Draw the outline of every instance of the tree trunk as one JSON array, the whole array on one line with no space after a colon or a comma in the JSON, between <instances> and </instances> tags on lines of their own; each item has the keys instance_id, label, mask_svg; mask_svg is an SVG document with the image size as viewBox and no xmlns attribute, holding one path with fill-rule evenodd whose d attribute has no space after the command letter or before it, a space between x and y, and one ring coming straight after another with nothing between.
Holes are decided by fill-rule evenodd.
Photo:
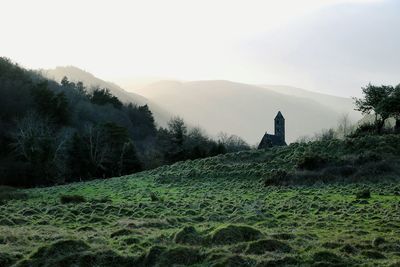
<instances>
[{"instance_id":1,"label":"tree trunk","mask_svg":"<svg viewBox=\"0 0 400 267\"><path fill-rule=\"evenodd\" d=\"M396 118L396 121L394 129L395 133L400 133L400 118Z\"/></svg>"}]
</instances>

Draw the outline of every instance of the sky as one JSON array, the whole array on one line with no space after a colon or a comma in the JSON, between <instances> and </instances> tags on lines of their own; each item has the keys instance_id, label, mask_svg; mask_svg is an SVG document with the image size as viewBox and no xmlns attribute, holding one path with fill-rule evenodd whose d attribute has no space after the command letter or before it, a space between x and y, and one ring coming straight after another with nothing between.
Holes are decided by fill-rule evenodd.
<instances>
[{"instance_id":1,"label":"sky","mask_svg":"<svg viewBox=\"0 0 400 267\"><path fill-rule=\"evenodd\" d=\"M358 95L361 87L370 82L381 84L399 84L400 62L400 1L394 0L200 0L115 0L111 1L73 0L0 0L0 28L1 32L0 56L5 56L27 68L51 68L68 65L77 66L105 80L126 84L138 77L157 77L182 80L199 80L222 79L255 84L275 84L295 86L336 95L349 96Z\"/></svg>"}]
</instances>

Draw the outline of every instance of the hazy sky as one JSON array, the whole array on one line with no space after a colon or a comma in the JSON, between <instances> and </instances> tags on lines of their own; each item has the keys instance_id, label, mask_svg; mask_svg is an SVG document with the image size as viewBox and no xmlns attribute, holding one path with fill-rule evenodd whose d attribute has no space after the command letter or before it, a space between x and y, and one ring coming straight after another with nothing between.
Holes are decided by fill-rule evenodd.
<instances>
[{"instance_id":1,"label":"hazy sky","mask_svg":"<svg viewBox=\"0 0 400 267\"><path fill-rule=\"evenodd\" d=\"M212 79L223 79L251 83L284 84L341 95L357 95L361 86L369 82L384 83L400 83L400 1L396 0L223 0L159 0L128 1L26 0L0 0L0 28L1 32L0 53L29 68L52 68L58 65L73 65L84 69L104 79L116 82L123 81L131 77L153 76L185 80Z\"/></svg>"}]
</instances>

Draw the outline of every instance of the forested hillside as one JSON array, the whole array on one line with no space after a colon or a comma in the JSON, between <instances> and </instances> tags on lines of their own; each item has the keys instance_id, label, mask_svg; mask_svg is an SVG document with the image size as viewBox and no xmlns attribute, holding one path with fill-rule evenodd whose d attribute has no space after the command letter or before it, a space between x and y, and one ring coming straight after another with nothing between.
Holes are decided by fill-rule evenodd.
<instances>
[{"instance_id":1,"label":"forested hillside","mask_svg":"<svg viewBox=\"0 0 400 267\"><path fill-rule=\"evenodd\" d=\"M40 71L46 78L54 80L60 82L64 77L68 77L69 80L76 83L79 82L83 82L88 88L97 87L104 88L108 88L112 94L119 98L123 103L134 103L141 106L148 105L152 112L156 123L159 126L165 127L169 119L170 119L174 116L166 110L163 109L154 103L142 96L125 90L118 85L114 83L103 80L99 78L88 72L76 67L72 66L60 67L60 66L53 69L41 70Z\"/></svg>"},{"instance_id":2,"label":"forested hillside","mask_svg":"<svg viewBox=\"0 0 400 267\"><path fill-rule=\"evenodd\" d=\"M208 138L200 128L188 129L183 120L179 118L172 119L165 128L157 128L151 111L147 105L138 105L134 103L123 103L106 88L98 87L91 88L80 82L70 82L66 76L60 83L45 78L39 73L23 69L6 58L0 58L0 183L18 186L44 185L98 178L103 178L127 174L186 159L194 159L247 148L246 144L237 137L228 137L217 142Z\"/></svg>"}]
</instances>

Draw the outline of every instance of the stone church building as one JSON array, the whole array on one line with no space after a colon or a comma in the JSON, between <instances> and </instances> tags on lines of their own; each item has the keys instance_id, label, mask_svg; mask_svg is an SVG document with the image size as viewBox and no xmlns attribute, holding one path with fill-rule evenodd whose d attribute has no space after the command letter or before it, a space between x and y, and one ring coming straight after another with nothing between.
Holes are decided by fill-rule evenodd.
<instances>
[{"instance_id":1,"label":"stone church building","mask_svg":"<svg viewBox=\"0 0 400 267\"><path fill-rule=\"evenodd\" d=\"M275 132L275 134L273 135L266 132L261 141L258 147L258 149L263 149L272 147L277 146L285 146L287 145L285 141L285 120L281 112L279 111L276 116L274 120Z\"/></svg>"}]
</instances>

